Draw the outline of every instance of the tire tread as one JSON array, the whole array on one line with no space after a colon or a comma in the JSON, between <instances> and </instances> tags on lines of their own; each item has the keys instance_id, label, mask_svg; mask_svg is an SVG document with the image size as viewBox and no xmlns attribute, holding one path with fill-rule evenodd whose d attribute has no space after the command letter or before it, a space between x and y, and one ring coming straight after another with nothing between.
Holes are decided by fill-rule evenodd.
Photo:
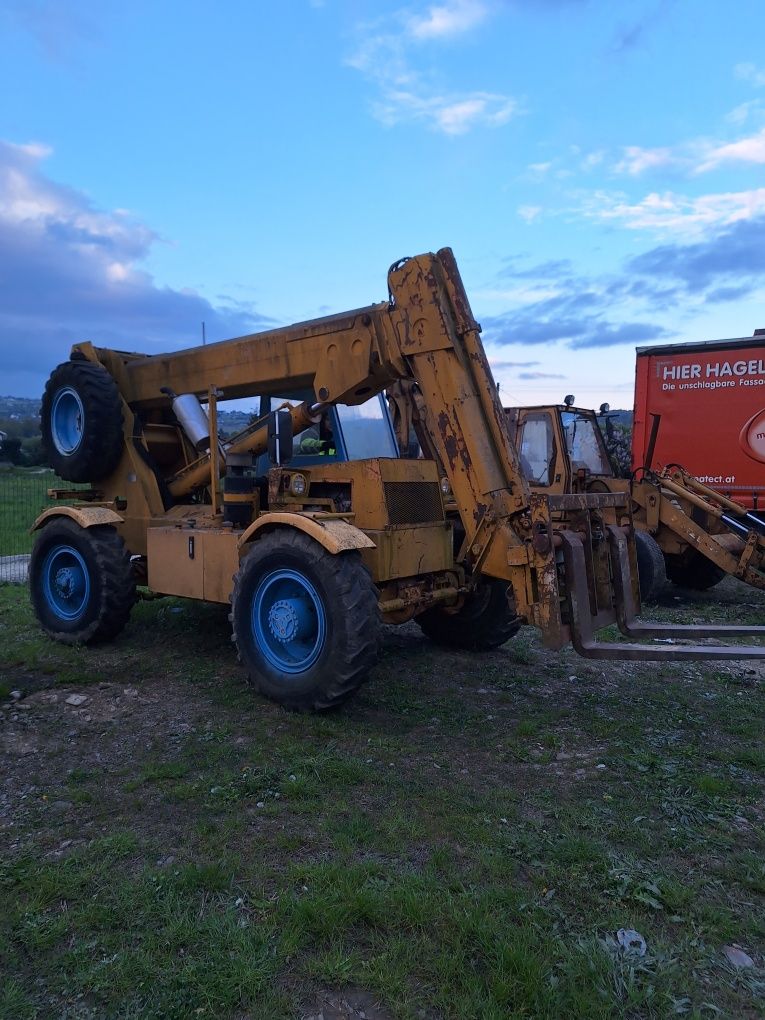
<instances>
[{"instance_id":1,"label":"tire tread","mask_svg":"<svg viewBox=\"0 0 765 1020\"><path fill-rule=\"evenodd\" d=\"M95 559L96 569L102 578L99 595L100 601L96 615L84 628L77 632L60 631L49 625L36 613L43 628L52 639L67 644L92 644L111 640L124 629L137 598L136 584L129 554L121 537L111 525L100 525L87 529L81 529L76 523L65 518L55 519L43 528L33 551L30 566L30 591L33 605L36 609L34 569L41 540L50 538L50 529L55 523L64 533L61 538L82 533L86 535Z\"/></svg>"},{"instance_id":2,"label":"tire tread","mask_svg":"<svg viewBox=\"0 0 765 1020\"><path fill-rule=\"evenodd\" d=\"M115 380L102 365L79 360L62 363L54 369L46 384L41 406L41 429L43 445L50 465L62 479L74 482L97 482L111 474L118 464L123 448L123 414L121 397ZM82 445L71 455L63 455L56 449L51 432L51 411L56 392L65 386L70 386L77 391L81 398L86 419Z\"/></svg>"},{"instance_id":3,"label":"tire tread","mask_svg":"<svg viewBox=\"0 0 765 1020\"><path fill-rule=\"evenodd\" d=\"M341 657L335 656L332 663L332 679L312 692L290 696L279 700L285 707L297 711L324 711L335 708L350 698L364 681L377 659L382 639L382 626L376 587L359 554L354 551L333 555L328 553L311 538L293 529L279 529L260 538L241 562L239 571L235 574L231 602L235 608L245 579L259 559L274 551L289 549L322 571L332 571L340 604L332 607L332 611L364 620L364 626L352 628ZM233 608L229 618L232 624L232 638L247 669L249 682L264 695L269 696L263 689L254 670L247 666L247 659L236 631L236 612Z\"/></svg>"}]
</instances>

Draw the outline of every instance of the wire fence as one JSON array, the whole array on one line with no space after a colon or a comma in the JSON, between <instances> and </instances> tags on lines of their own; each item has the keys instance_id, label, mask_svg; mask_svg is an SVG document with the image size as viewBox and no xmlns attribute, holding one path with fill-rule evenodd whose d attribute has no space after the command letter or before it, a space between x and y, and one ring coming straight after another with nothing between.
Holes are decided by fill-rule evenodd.
<instances>
[{"instance_id":1,"label":"wire fence","mask_svg":"<svg viewBox=\"0 0 765 1020\"><path fill-rule=\"evenodd\" d=\"M29 557L34 539L29 530L35 519L44 508L55 504L47 495L48 489L56 486L72 487L59 480L52 470L44 468L14 468L0 469L0 583L25 583L27 575Z\"/></svg>"}]
</instances>

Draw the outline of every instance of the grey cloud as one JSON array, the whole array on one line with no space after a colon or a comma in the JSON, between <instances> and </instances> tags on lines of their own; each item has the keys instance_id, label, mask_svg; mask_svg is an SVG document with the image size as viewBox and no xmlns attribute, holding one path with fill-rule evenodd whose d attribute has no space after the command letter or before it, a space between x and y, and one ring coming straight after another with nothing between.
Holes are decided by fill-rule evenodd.
<instances>
[{"instance_id":1,"label":"grey cloud","mask_svg":"<svg viewBox=\"0 0 765 1020\"><path fill-rule=\"evenodd\" d=\"M210 340L245 334L271 323L244 301L215 306L196 293L158 286L138 265L157 238L153 230L121 214L98 211L82 193L51 182L40 170L41 152L0 142L0 391L22 395L38 395L51 368L66 358L72 343L89 339L100 345L152 353L198 343L203 320Z\"/></svg>"},{"instance_id":2,"label":"grey cloud","mask_svg":"<svg viewBox=\"0 0 765 1020\"><path fill-rule=\"evenodd\" d=\"M540 364L540 361L525 361L521 362L517 361L491 361L491 367L496 370L505 370L513 368L529 368Z\"/></svg>"},{"instance_id":3,"label":"grey cloud","mask_svg":"<svg viewBox=\"0 0 765 1020\"><path fill-rule=\"evenodd\" d=\"M671 336L669 332L659 325L641 322L613 323L602 318L602 310L596 307L591 314L557 316L554 312L554 299L526 306L488 321L487 338L498 344L522 344L533 345L563 343L574 349L608 346L629 343L642 343ZM571 303L568 299L563 299L561 306Z\"/></svg>"},{"instance_id":4,"label":"grey cloud","mask_svg":"<svg viewBox=\"0 0 765 1020\"><path fill-rule=\"evenodd\" d=\"M714 285L718 286L727 278L734 278L738 287L745 287L745 279L749 276L752 290L756 278L765 272L765 215L738 221L712 237L690 244L667 244L659 246L628 261L627 270L641 275L679 281L688 292L697 294Z\"/></svg>"},{"instance_id":5,"label":"grey cloud","mask_svg":"<svg viewBox=\"0 0 765 1020\"><path fill-rule=\"evenodd\" d=\"M613 46L614 50L619 53L638 48L644 44L646 38L657 25L673 4L675 0L659 0L654 8L644 13L639 19L624 27L617 33Z\"/></svg>"},{"instance_id":6,"label":"grey cloud","mask_svg":"<svg viewBox=\"0 0 765 1020\"><path fill-rule=\"evenodd\" d=\"M714 290L709 291L705 297L705 302L711 304L721 303L730 301L739 300L747 296L753 290L753 284L737 286L733 285L720 287Z\"/></svg>"},{"instance_id":7,"label":"grey cloud","mask_svg":"<svg viewBox=\"0 0 765 1020\"><path fill-rule=\"evenodd\" d=\"M83 41L98 40L101 36L97 7L82 0L67 0L66 4L54 0L3 0L0 4L0 19L5 20L10 28L30 36L37 44L46 58L54 62L69 61L73 53Z\"/></svg>"},{"instance_id":8,"label":"grey cloud","mask_svg":"<svg viewBox=\"0 0 765 1020\"><path fill-rule=\"evenodd\" d=\"M733 224L698 242L664 244L626 260L621 271L589 279L575 275L568 260L557 260L526 268L521 265L521 255L508 257L499 277L531 279L541 284L555 280L557 295L521 306L496 316L483 318L487 339L498 344L564 344L574 350L623 344L643 344L677 335L654 320L689 303L717 304L744 298L761 285L765 266L765 215ZM631 307L630 315L619 315L623 307ZM643 307L635 314L635 305Z\"/></svg>"},{"instance_id":9,"label":"grey cloud","mask_svg":"<svg viewBox=\"0 0 765 1020\"><path fill-rule=\"evenodd\" d=\"M649 341L671 338L675 334L656 324L644 323L623 323L615 325L607 322L597 322L591 324L589 330L572 342L571 347L576 349L611 346L621 344L628 344L641 345Z\"/></svg>"},{"instance_id":10,"label":"grey cloud","mask_svg":"<svg viewBox=\"0 0 765 1020\"><path fill-rule=\"evenodd\" d=\"M573 271L572 263L569 259L549 260L532 267L523 269L518 268L519 257L514 256L505 260L507 264L498 274L499 278L527 279L532 278L538 280L558 280L571 276Z\"/></svg>"},{"instance_id":11,"label":"grey cloud","mask_svg":"<svg viewBox=\"0 0 765 1020\"><path fill-rule=\"evenodd\" d=\"M566 378L563 374L539 372L522 372L517 375L519 380L529 381L547 379L562 379Z\"/></svg>"}]
</instances>

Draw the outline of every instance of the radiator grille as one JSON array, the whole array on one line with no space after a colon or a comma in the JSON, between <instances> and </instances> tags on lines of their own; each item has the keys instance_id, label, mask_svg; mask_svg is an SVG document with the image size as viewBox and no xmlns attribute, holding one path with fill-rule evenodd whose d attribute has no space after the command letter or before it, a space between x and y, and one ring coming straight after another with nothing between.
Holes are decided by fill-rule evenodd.
<instances>
[{"instance_id":1,"label":"radiator grille","mask_svg":"<svg viewBox=\"0 0 765 1020\"><path fill-rule=\"evenodd\" d=\"M418 524L442 520L444 516L439 485L435 482L405 482L384 482L383 487L387 513L390 523L395 525L408 524Z\"/></svg>"}]
</instances>

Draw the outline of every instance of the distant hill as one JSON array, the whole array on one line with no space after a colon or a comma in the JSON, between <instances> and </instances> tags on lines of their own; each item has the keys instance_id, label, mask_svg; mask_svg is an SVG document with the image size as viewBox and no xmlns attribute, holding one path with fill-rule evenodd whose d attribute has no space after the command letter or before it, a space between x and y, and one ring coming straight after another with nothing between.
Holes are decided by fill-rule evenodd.
<instances>
[{"instance_id":1,"label":"distant hill","mask_svg":"<svg viewBox=\"0 0 765 1020\"><path fill-rule=\"evenodd\" d=\"M25 398L9 396L0 396L0 418L6 419L17 420L33 418L39 417L40 406L41 402L40 399L32 398Z\"/></svg>"},{"instance_id":2,"label":"distant hill","mask_svg":"<svg viewBox=\"0 0 765 1020\"><path fill-rule=\"evenodd\" d=\"M244 429L250 422L251 417L255 410L251 411L227 411L218 409L218 418L219 432L228 437L232 436Z\"/></svg>"}]
</instances>

